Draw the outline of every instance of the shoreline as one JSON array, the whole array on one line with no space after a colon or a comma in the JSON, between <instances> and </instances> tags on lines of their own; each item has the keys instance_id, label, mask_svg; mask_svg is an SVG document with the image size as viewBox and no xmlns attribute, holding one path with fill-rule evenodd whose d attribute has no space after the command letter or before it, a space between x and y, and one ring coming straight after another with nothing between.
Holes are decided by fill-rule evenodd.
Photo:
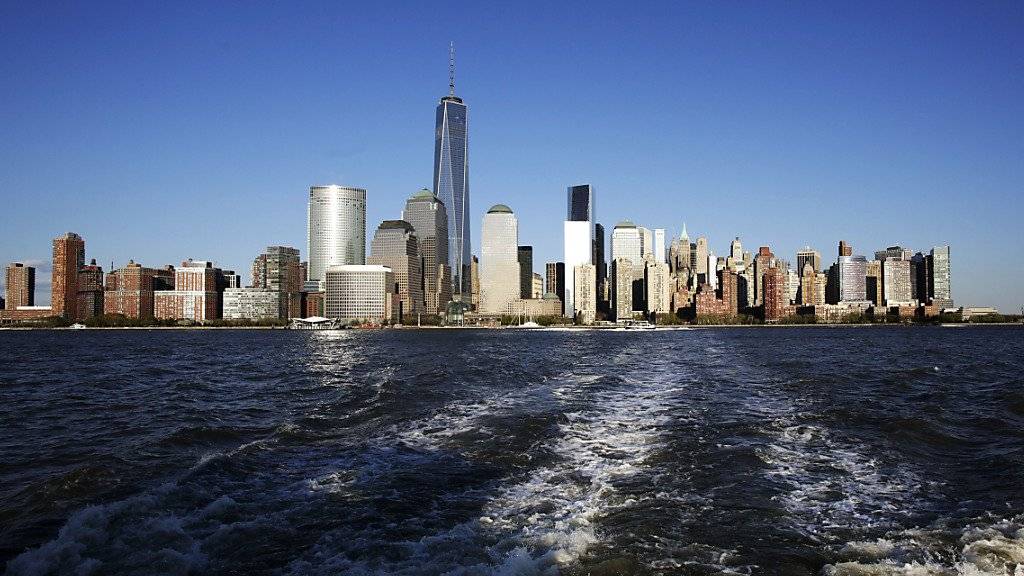
<instances>
[{"instance_id":1,"label":"shoreline","mask_svg":"<svg viewBox=\"0 0 1024 576\"><path fill-rule=\"evenodd\" d=\"M28 326L0 327L0 332L5 331L112 331L116 330L137 331L155 330L164 331L244 330L305 332L338 331L376 331L467 330L517 330L525 332L566 331L601 331L656 332L721 329L821 328L921 328L934 327L957 328L1000 327L1024 327L1023 322L1003 322L999 323L956 323L934 324L894 323L847 323L793 324L727 324L675 325L657 326L653 328L638 328L628 329L616 326L581 326L561 325L525 328L520 326L485 327L481 326L405 326L385 328L351 328L324 330L297 329L279 326L149 326L72 328L68 327L32 327Z\"/></svg>"}]
</instances>

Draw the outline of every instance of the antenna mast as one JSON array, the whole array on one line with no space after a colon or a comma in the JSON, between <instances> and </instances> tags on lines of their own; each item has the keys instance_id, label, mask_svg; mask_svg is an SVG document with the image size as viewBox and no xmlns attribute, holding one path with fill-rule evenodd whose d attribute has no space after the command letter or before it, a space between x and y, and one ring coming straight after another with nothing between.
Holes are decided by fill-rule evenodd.
<instances>
[{"instance_id":1,"label":"antenna mast","mask_svg":"<svg viewBox=\"0 0 1024 576\"><path fill-rule=\"evenodd\" d=\"M454 43L450 43L449 59L450 97L455 95L454 89L455 81L455 54Z\"/></svg>"}]
</instances>

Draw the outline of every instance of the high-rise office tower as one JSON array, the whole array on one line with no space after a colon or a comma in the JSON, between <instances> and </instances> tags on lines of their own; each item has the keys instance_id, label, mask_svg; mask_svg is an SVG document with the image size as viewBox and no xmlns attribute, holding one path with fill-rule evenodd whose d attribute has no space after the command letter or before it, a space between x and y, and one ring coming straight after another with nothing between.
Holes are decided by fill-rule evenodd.
<instances>
[{"instance_id":1,"label":"high-rise office tower","mask_svg":"<svg viewBox=\"0 0 1024 576\"><path fill-rule=\"evenodd\" d=\"M517 254L520 270L520 298L525 299L530 299L532 295L533 261L533 246L519 246Z\"/></svg>"},{"instance_id":2,"label":"high-rise office tower","mask_svg":"<svg viewBox=\"0 0 1024 576\"><path fill-rule=\"evenodd\" d=\"M852 247L843 240L839 241L838 256L840 257L849 256L853 256L853 251Z\"/></svg>"},{"instance_id":3,"label":"high-rise office tower","mask_svg":"<svg viewBox=\"0 0 1024 576\"><path fill-rule=\"evenodd\" d=\"M653 234L651 230L639 225L638 230L640 234L641 242L641 259L654 253L654 245Z\"/></svg>"},{"instance_id":4,"label":"high-rise office tower","mask_svg":"<svg viewBox=\"0 0 1024 576\"><path fill-rule=\"evenodd\" d=\"M70 232L53 239L51 300L51 309L54 316L75 320L77 313L78 272L85 264L85 242L79 235Z\"/></svg>"},{"instance_id":5,"label":"high-rise office tower","mask_svg":"<svg viewBox=\"0 0 1024 576\"><path fill-rule=\"evenodd\" d=\"M380 265L391 269L396 287L395 291L399 296L399 308L393 312L399 322L407 321L409 315L415 315L422 312L423 308L422 276L421 261L418 249L419 244L412 225L403 220L385 220L378 226L371 244L371 253L367 261L367 265Z\"/></svg>"},{"instance_id":6,"label":"high-rise office tower","mask_svg":"<svg viewBox=\"0 0 1024 576\"><path fill-rule=\"evenodd\" d=\"M395 280L391 269L380 265L333 265L325 271L324 313L326 317L352 321L383 323L394 319L393 301Z\"/></svg>"},{"instance_id":7,"label":"high-rise office tower","mask_svg":"<svg viewBox=\"0 0 1024 576\"><path fill-rule=\"evenodd\" d=\"M797 269L803 275L804 264L809 262L812 267L812 272L817 273L821 268L821 257L819 252L809 247L805 247L797 252Z\"/></svg>"},{"instance_id":8,"label":"high-rise office tower","mask_svg":"<svg viewBox=\"0 0 1024 576\"><path fill-rule=\"evenodd\" d=\"M481 232L480 283L480 311L489 314L504 314L508 312L509 304L519 299L520 293L518 250L518 222L513 212L507 205L499 204L490 208L484 217Z\"/></svg>"},{"instance_id":9,"label":"high-rise office tower","mask_svg":"<svg viewBox=\"0 0 1024 576\"><path fill-rule=\"evenodd\" d=\"M310 188L308 212L308 239L307 252L309 260L309 281L323 281L326 268L333 265L361 265L365 263L366 214L366 193L364 189L332 185L314 186Z\"/></svg>"},{"instance_id":10,"label":"high-rise office tower","mask_svg":"<svg viewBox=\"0 0 1024 576\"><path fill-rule=\"evenodd\" d=\"M654 245L653 253L657 262L667 262L667 255L665 237L665 229L654 229L653 231L654 241L653 239Z\"/></svg>"},{"instance_id":11,"label":"high-rise office tower","mask_svg":"<svg viewBox=\"0 0 1024 576\"><path fill-rule=\"evenodd\" d=\"M576 309L574 301L576 284L574 276L577 266L594 263L594 227L593 223L594 207L593 188L588 184L569 186L567 190L567 204L566 219L563 226L563 261L565 265L565 275L564 316L572 316ZM585 285L593 287L594 283L589 283Z\"/></svg>"},{"instance_id":12,"label":"high-rise office tower","mask_svg":"<svg viewBox=\"0 0 1024 576\"><path fill-rule=\"evenodd\" d=\"M942 307L953 307L953 301L951 290L950 259L950 246L935 246L927 257L927 275L929 302Z\"/></svg>"},{"instance_id":13,"label":"high-rise office tower","mask_svg":"<svg viewBox=\"0 0 1024 576\"><path fill-rule=\"evenodd\" d=\"M709 270L707 266L709 250L707 238L702 236L698 238L696 242L695 271L698 276L698 282L704 282L711 283L710 275L715 274L713 269Z\"/></svg>"},{"instance_id":14,"label":"high-rise office tower","mask_svg":"<svg viewBox=\"0 0 1024 576\"><path fill-rule=\"evenodd\" d=\"M840 256L837 262L838 268L837 272L839 303L867 303L866 277L867 269L867 259L862 256Z\"/></svg>"},{"instance_id":15,"label":"high-rise office tower","mask_svg":"<svg viewBox=\"0 0 1024 576\"><path fill-rule=\"evenodd\" d=\"M885 305L890 307L899 306L913 306L911 279L911 267L909 258L904 260L902 253L899 257L889 257L881 262L882 282L882 288Z\"/></svg>"},{"instance_id":16,"label":"high-rise office tower","mask_svg":"<svg viewBox=\"0 0 1024 576\"><path fill-rule=\"evenodd\" d=\"M614 226L611 236L612 259L625 259L636 265L641 265L643 260L641 233L637 226L632 222L628 220L624 220Z\"/></svg>"},{"instance_id":17,"label":"high-rise office tower","mask_svg":"<svg viewBox=\"0 0 1024 576\"><path fill-rule=\"evenodd\" d=\"M909 261L913 255L913 251L898 245L887 247L885 250L875 251L875 259L881 262L883 262L889 258L903 259Z\"/></svg>"},{"instance_id":18,"label":"high-rise office tower","mask_svg":"<svg viewBox=\"0 0 1024 576\"><path fill-rule=\"evenodd\" d=\"M877 306L884 304L884 298L882 282L882 262L877 260L867 261L865 272L865 283L866 299L870 302Z\"/></svg>"},{"instance_id":19,"label":"high-rise office tower","mask_svg":"<svg viewBox=\"0 0 1024 576\"><path fill-rule=\"evenodd\" d=\"M449 247L448 254L454 292L458 294L471 293L471 238L469 218L470 208L469 198L468 141L467 107L463 100L455 95L455 79L454 46L450 47L449 71L449 94L441 98L436 110L435 119L433 177L433 192L444 204L447 210Z\"/></svg>"},{"instance_id":20,"label":"high-rise office tower","mask_svg":"<svg viewBox=\"0 0 1024 576\"><path fill-rule=\"evenodd\" d=\"M581 221L594 222L594 192L592 186L588 184L569 186L567 190L567 215L566 220L571 221Z\"/></svg>"},{"instance_id":21,"label":"high-rise office tower","mask_svg":"<svg viewBox=\"0 0 1024 576\"><path fill-rule=\"evenodd\" d=\"M602 224L594 222L594 253L592 261L595 266L596 274L596 283L599 308L604 308L602 302L605 298L604 293L608 275L607 264L605 256L605 230Z\"/></svg>"},{"instance_id":22,"label":"high-rise office tower","mask_svg":"<svg viewBox=\"0 0 1024 576\"><path fill-rule=\"evenodd\" d=\"M563 315L564 313L564 285L565 279L564 266L564 262L547 262L545 266L545 293L555 294L563 304Z\"/></svg>"},{"instance_id":23,"label":"high-rise office tower","mask_svg":"<svg viewBox=\"0 0 1024 576\"><path fill-rule=\"evenodd\" d=\"M21 263L11 263L6 267L5 282L5 307L10 310L15 310L20 306L34 306L35 278L35 268Z\"/></svg>"},{"instance_id":24,"label":"high-rise office tower","mask_svg":"<svg viewBox=\"0 0 1024 576\"><path fill-rule=\"evenodd\" d=\"M413 225L419 246L419 252L422 263L425 310L427 314L441 314L452 297L452 283L448 252L448 217L445 205L429 189L422 189L407 200L402 219Z\"/></svg>"}]
</instances>

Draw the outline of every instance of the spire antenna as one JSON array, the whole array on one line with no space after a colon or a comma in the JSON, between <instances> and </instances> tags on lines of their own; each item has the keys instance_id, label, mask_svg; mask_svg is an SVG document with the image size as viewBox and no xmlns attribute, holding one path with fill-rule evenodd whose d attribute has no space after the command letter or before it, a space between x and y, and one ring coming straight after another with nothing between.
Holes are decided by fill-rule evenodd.
<instances>
[{"instance_id":1,"label":"spire antenna","mask_svg":"<svg viewBox=\"0 0 1024 576\"><path fill-rule=\"evenodd\" d=\"M455 83L455 53L454 42L451 42L450 45L449 55L449 59L450 97L455 95L454 89Z\"/></svg>"}]
</instances>

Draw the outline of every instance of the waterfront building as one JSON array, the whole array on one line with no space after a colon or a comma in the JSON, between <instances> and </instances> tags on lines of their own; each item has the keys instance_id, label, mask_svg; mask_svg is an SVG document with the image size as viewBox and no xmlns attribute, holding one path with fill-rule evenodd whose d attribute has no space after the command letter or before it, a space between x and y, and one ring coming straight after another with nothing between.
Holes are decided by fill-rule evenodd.
<instances>
[{"instance_id":1,"label":"waterfront building","mask_svg":"<svg viewBox=\"0 0 1024 576\"><path fill-rule=\"evenodd\" d=\"M520 298L525 299L531 299L533 290L533 246L518 246L517 257L520 268L519 279L520 277Z\"/></svg>"},{"instance_id":2,"label":"waterfront building","mask_svg":"<svg viewBox=\"0 0 1024 576\"><path fill-rule=\"evenodd\" d=\"M534 272L532 273L531 292L530 299L538 299L543 297L544 293L544 278L538 273ZM562 314L560 310L558 314Z\"/></svg>"},{"instance_id":3,"label":"waterfront building","mask_svg":"<svg viewBox=\"0 0 1024 576\"><path fill-rule=\"evenodd\" d=\"M673 289L668 264L654 254L647 258L644 263L644 275L646 312L650 314L668 313L672 311L672 295Z\"/></svg>"},{"instance_id":4,"label":"waterfront building","mask_svg":"<svg viewBox=\"0 0 1024 576\"><path fill-rule=\"evenodd\" d=\"M218 281L219 270L209 261L195 261L190 259L183 262L181 266L174 270L174 289L154 292L154 317L158 319L186 320L200 323L219 318L219 314L222 309Z\"/></svg>"},{"instance_id":5,"label":"waterfront building","mask_svg":"<svg viewBox=\"0 0 1024 576\"><path fill-rule=\"evenodd\" d=\"M8 265L5 274L5 309L15 310L22 306L35 306L35 268L24 264L15 262Z\"/></svg>"},{"instance_id":6,"label":"waterfront building","mask_svg":"<svg viewBox=\"0 0 1024 576\"><path fill-rule=\"evenodd\" d=\"M596 268L593 264L586 263L575 266L573 277L574 284L573 317L582 324L592 324L596 318L597 309Z\"/></svg>"},{"instance_id":7,"label":"waterfront building","mask_svg":"<svg viewBox=\"0 0 1024 576\"><path fill-rule=\"evenodd\" d=\"M840 256L837 262L837 274L839 303L861 303L868 302L866 288L866 277L867 259L862 256Z\"/></svg>"},{"instance_id":8,"label":"waterfront building","mask_svg":"<svg viewBox=\"0 0 1024 576\"><path fill-rule=\"evenodd\" d=\"M764 322L776 322L792 313L791 308L785 300L787 278L784 268L776 263L765 271L763 278L764 290Z\"/></svg>"},{"instance_id":9,"label":"waterfront building","mask_svg":"<svg viewBox=\"0 0 1024 576\"><path fill-rule=\"evenodd\" d=\"M85 264L85 241L77 234L69 232L53 240L51 298L51 311L54 316L62 317L72 320L77 319L77 312L78 272Z\"/></svg>"},{"instance_id":10,"label":"waterfront building","mask_svg":"<svg viewBox=\"0 0 1024 576\"><path fill-rule=\"evenodd\" d=\"M252 268L252 287L271 289L281 293L281 297L277 299L280 309L276 317L283 319L299 317L302 313L301 294L303 286L302 273L299 249L283 246L268 246L265 252L255 258ZM219 287L220 291L233 286L232 271L221 271L220 277L225 281Z\"/></svg>"},{"instance_id":11,"label":"waterfront building","mask_svg":"<svg viewBox=\"0 0 1024 576\"><path fill-rule=\"evenodd\" d=\"M371 244L371 252L367 264L387 266L392 272L398 298L398 306L393 312L398 322L408 322L408 315L414 316L423 312L424 296L422 290L423 278L420 256L418 250L419 244L412 225L403 220L385 220L378 226Z\"/></svg>"},{"instance_id":12,"label":"waterfront building","mask_svg":"<svg viewBox=\"0 0 1024 576\"><path fill-rule=\"evenodd\" d=\"M912 306L916 304L913 300L911 282L911 270L910 261L901 255L897 257L890 256L881 263L881 283L885 307L903 307Z\"/></svg>"},{"instance_id":13,"label":"waterfront building","mask_svg":"<svg viewBox=\"0 0 1024 576\"><path fill-rule=\"evenodd\" d=\"M950 246L937 246L933 248L927 258L927 274L929 303L945 308L953 307L953 300L951 291L950 270Z\"/></svg>"},{"instance_id":14,"label":"waterfront building","mask_svg":"<svg viewBox=\"0 0 1024 576\"><path fill-rule=\"evenodd\" d=\"M225 288L223 295L223 318L230 320L249 320L256 321L282 319L281 310L284 306L288 293L276 289L259 287L248 287L246 288Z\"/></svg>"},{"instance_id":15,"label":"waterfront building","mask_svg":"<svg viewBox=\"0 0 1024 576\"><path fill-rule=\"evenodd\" d=\"M325 273L324 315L328 318L349 322L356 321L381 324L395 319L395 303L398 298L394 290L395 282L391 268L381 265L337 265L328 267Z\"/></svg>"},{"instance_id":16,"label":"waterfront building","mask_svg":"<svg viewBox=\"0 0 1024 576\"><path fill-rule=\"evenodd\" d=\"M366 189L335 185L311 186L309 196L307 235L308 239L307 250L309 261L309 280L322 281L327 266L336 265L365 264L366 214Z\"/></svg>"},{"instance_id":17,"label":"waterfront building","mask_svg":"<svg viewBox=\"0 0 1024 576\"><path fill-rule=\"evenodd\" d=\"M866 300L877 306L881 306L884 302L884 298L882 288L882 262L877 260L867 261L865 272L865 282Z\"/></svg>"},{"instance_id":18,"label":"waterfront building","mask_svg":"<svg viewBox=\"0 0 1024 576\"><path fill-rule=\"evenodd\" d=\"M614 257L612 263L611 286L611 308L616 320L632 319L633 313L633 262L627 257ZM613 241L613 255L615 250Z\"/></svg>"},{"instance_id":19,"label":"waterfront building","mask_svg":"<svg viewBox=\"0 0 1024 576\"><path fill-rule=\"evenodd\" d=\"M407 200L402 218L413 226L418 243L423 273L423 289L425 304L425 312L432 315L443 314L447 304L452 298L452 280L449 260L448 217L445 204L428 189L422 189Z\"/></svg>"},{"instance_id":20,"label":"waterfront building","mask_svg":"<svg viewBox=\"0 0 1024 576\"><path fill-rule=\"evenodd\" d=\"M764 293L763 282L764 274L775 264L775 257L768 246L760 246L757 256L753 258L754 270L754 306L761 306L764 302Z\"/></svg>"},{"instance_id":21,"label":"waterfront building","mask_svg":"<svg viewBox=\"0 0 1024 576\"><path fill-rule=\"evenodd\" d=\"M487 314L501 314L505 312L510 301L519 299L520 291L518 253L518 223L512 210L507 205L499 204L490 208L484 217L481 232L480 295L479 312Z\"/></svg>"},{"instance_id":22,"label":"waterfront building","mask_svg":"<svg viewBox=\"0 0 1024 576\"><path fill-rule=\"evenodd\" d=\"M554 293L563 304L563 310L559 313L564 315L565 287L565 283L564 262L547 262L545 266L546 277L545 278L545 293Z\"/></svg>"},{"instance_id":23,"label":"waterfront building","mask_svg":"<svg viewBox=\"0 0 1024 576\"><path fill-rule=\"evenodd\" d=\"M134 319L150 319L154 317L154 279L155 271L129 260L128 264L119 269L107 273L104 294L104 310L106 314L118 314Z\"/></svg>"},{"instance_id":24,"label":"waterfront building","mask_svg":"<svg viewBox=\"0 0 1024 576\"><path fill-rule=\"evenodd\" d=\"M313 291L311 292L304 292L303 305L303 318L318 317L326 317L324 307L325 301L325 292Z\"/></svg>"},{"instance_id":25,"label":"waterfront building","mask_svg":"<svg viewBox=\"0 0 1024 576\"><path fill-rule=\"evenodd\" d=\"M821 256L819 252L809 247L805 247L800 250L798 250L796 259L797 267L796 269L803 275L804 266L806 263L810 263L812 267L812 272L815 274L821 270Z\"/></svg>"},{"instance_id":26,"label":"waterfront building","mask_svg":"<svg viewBox=\"0 0 1024 576\"><path fill-rule=\"evenodd\" d=\"M104 275L102 267L97 265L94 258L89 264L82 266L79 270L77 279L76 310L76 319L82 320L104 315Z\"/></svg>"},{"instance_id":27,"label":"waterfront building","mask_svg":"<svg viewBox=\"0 0 1024 576\"><path fill-rule=\"evenodd\" d=\"M542 316L562 316L562 307L561 303L554 294L549 293L540 298L522 299L517 299L510 302L507 309L506 314L513 316L520 316L528 320Z\"/></svg>"},{"instance_id":28,"label":"waterfront building","mask_svg":"<svg viewBox=\"0 0 1024 576\"><path fill-rule=\"evenodd\" d=\"M449 265L455 294L471 293L471 262L470 197L468 162L468 109L463 99L454 94L454 49L450 56L450 76L449 93L440 99L435 115L433 178L433 193L445 204L447 219Z\"/></svg>"}]
</instances>

